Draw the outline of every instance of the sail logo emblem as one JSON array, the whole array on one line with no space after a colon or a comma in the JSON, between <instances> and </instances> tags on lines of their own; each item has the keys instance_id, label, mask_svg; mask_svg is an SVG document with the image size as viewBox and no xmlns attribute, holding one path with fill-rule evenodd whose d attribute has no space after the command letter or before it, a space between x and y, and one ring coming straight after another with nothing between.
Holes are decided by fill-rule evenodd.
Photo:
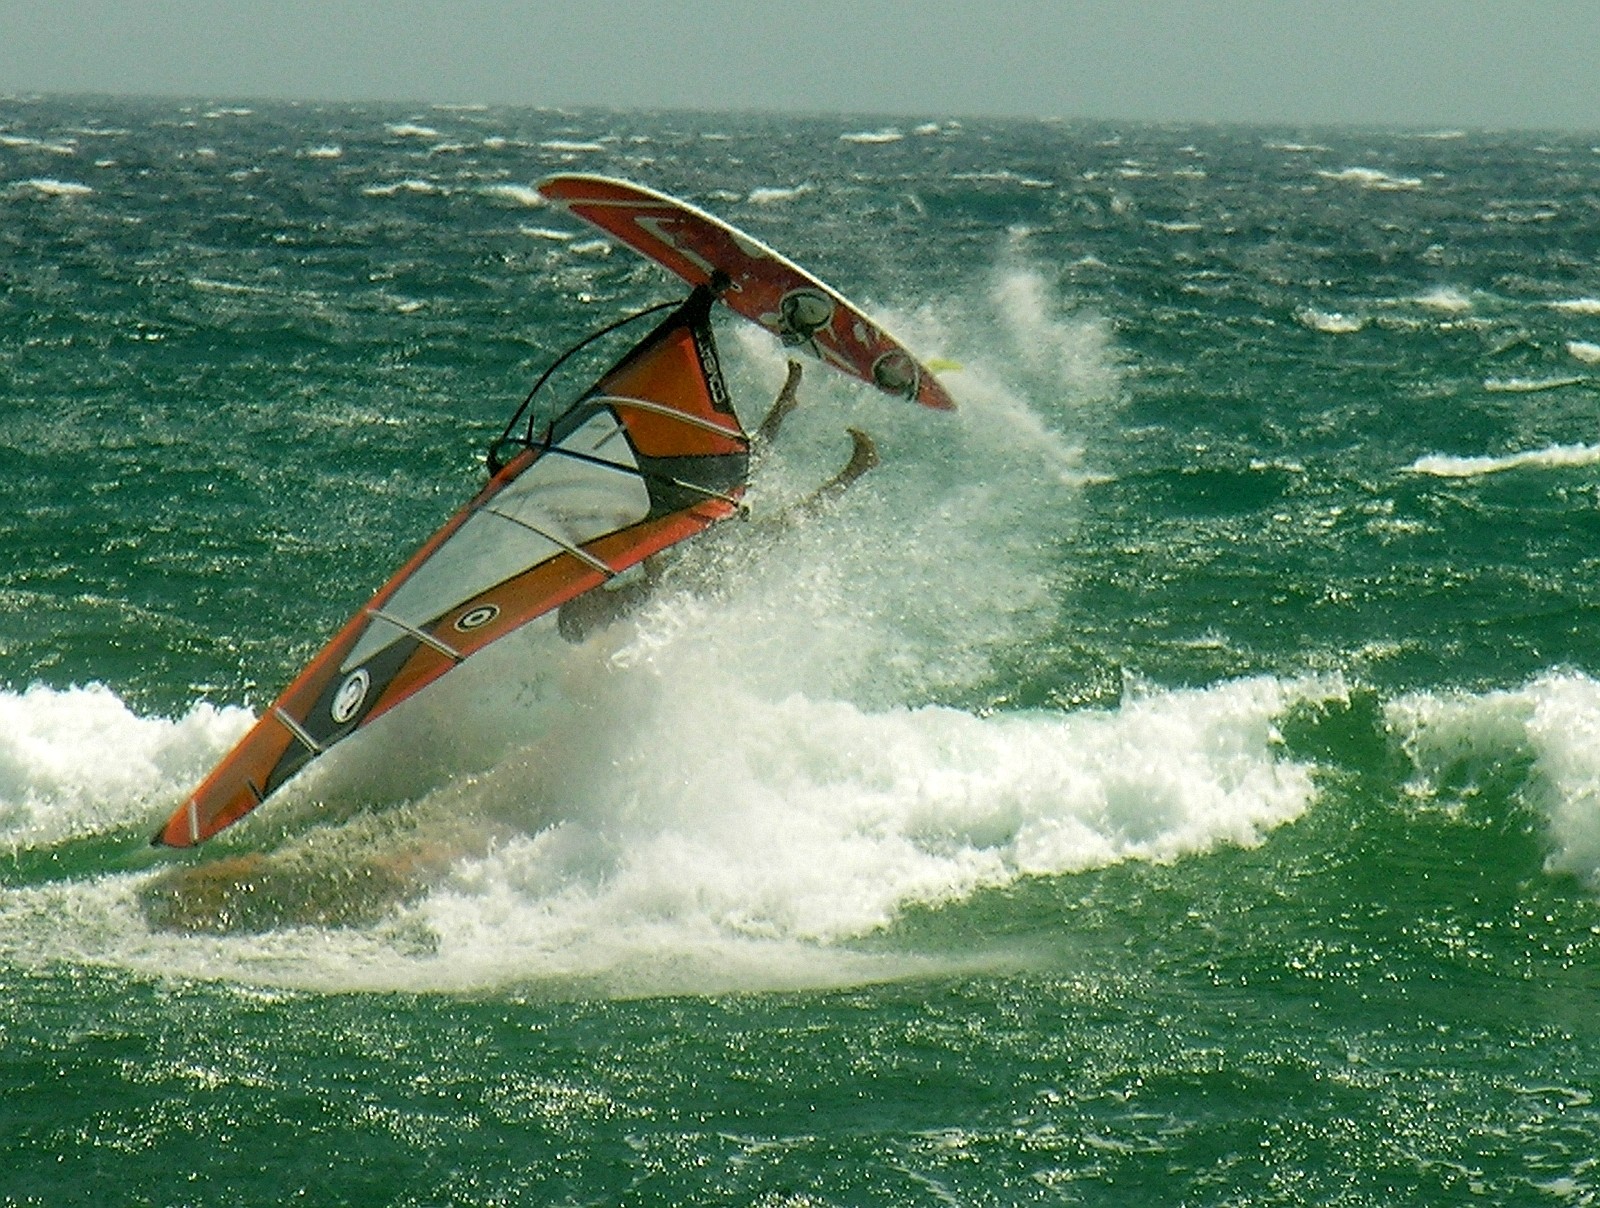
<instances>
[{"instance_id":1,"label":"sail logo emblem","mask_svg":"<svg viewBox=\"0 0 1600 1208\"><path fill-rule=\"evenodd\" d=\"M468 632L481 628L494 620L501 613L497 605L487 604L473 608L458 618L454 624L454 628L461 632Z\"/></svg>"},{"instance_id":2,"label":"sail logo emblem","mask_svg":"<svg viewBox=\"0 0 1600 1208\"><path fill-rule=\"evenodd\" d=\"M346 678L335 694L330 709L331 718L336 724L343 725L355 717L365 700L370 684L370 678L366 669L358 669Z\"/></svg>"}]
</instances>

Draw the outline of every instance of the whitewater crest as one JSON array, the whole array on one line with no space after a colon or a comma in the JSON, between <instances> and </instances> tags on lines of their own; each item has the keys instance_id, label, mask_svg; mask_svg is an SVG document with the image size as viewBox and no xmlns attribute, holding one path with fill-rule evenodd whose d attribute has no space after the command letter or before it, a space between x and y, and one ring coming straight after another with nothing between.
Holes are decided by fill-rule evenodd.
<instances>
[{"instance_id":1,"label":"whitewater crest","mask_svg":"<svg viewBox=\"0 0 1600 1208\"><path fill-rule=\"evenodd\" d=\"M687 654L690 633L657 642L622 672L616 658L639 639L569 652L543 736L480 772L457 771L432 788L379 810L347 810L342 821L311 820L313 799L376 787L369 772L410 740L395 732L332 754L322 778L286 796L284 818L246 826L244 844L215 848L203 863L0 891L8 958L55 953L148 971L315 987L445 989L574 978L616 991L820 985L927 970L917 954L866 956L853 943L885 930L906 907L956 902L978 890L1130 860L1166 861L1226 844L1251 845L1310 806L1316 794L1309 768L1285 757L1273 720L1294 702L1342 695L1338 682L1250 680L1197 691L1132 693L1119 710L982 717L943 707L874 709L718 679ZM37 806L73 819L51 831L10 818L14 845L147 820L152 799L169 795L247 719L200 709L182 720L139 719L102 689L8 700L53 738L26 773ZM116 786L62 782L62 753L81 754L95 726L116 742L153 745L165 754ZM682 692L715 689L732 724L684 730L677 709ZM107 798L125 802L107 818Z\"/></svg>"},{"instance_id":2,"label":"whitewater crest","mask_svg":"<svg viewBox=\"0 0 1600 1208\"><path fill-rule=\"evenodd\" d=\"M1444 785L1459 781L1463 770L1528 766L1519 793L1522 803L1540 819L1548 843L1547 871L1579 877L1592 888L1600 889L1600 682L1578 671L1550 671L1521 688L1478 695L1463 693L1419 693L1395 701L1386 709L1387 723L1416 770L1411 790L1420 799L1437 800Z\"/></svg>"},{"instance_id":3,"label":"whitewater crest","mask_svg":"<svg viewBox=\"0 0 1600 1208\"><path fill-rule=\"evenodd\" d=\"M1439 454L1425 454L1405 468L1408 472L1442 478L1469 478L1522 469L1536 469L1547 470L1589 466L1600 462L1600 446L1584 444L1559 445L1501 455L1462 456Z\"/></svg>"}]
</instances>

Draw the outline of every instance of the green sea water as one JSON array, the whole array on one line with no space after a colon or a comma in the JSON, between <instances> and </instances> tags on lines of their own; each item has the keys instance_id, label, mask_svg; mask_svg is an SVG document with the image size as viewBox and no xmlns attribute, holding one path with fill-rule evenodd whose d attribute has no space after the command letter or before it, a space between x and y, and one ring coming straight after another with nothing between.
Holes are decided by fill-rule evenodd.
<instances>
[{"instance_id":1,"label":"green sea water","mask_svg":"<svg viewBox=\"0 0 1600 1208\"><path fill-rule=\"evenodd\" d=\"M0 112L0 1203L469 1205L1588 1204L1600 1197L1600 694L1595 542L1600 516L1600 146L1578 135L828 118L5 97ZM579 646L530 626L326 757L248 820L193 854L151 851L147 836L344 619L482 482L482 451L547 361L584 332L675 292L663 272L539 203L532 185L555 170L618 174L682 196L756 234L863 304L943 373L959 412L930 414L809 367L799 409L754 474L751 515L684 549L646 609ZM784 350L729 316L719 334L737 405L753 425L783 380ZM823 514L778 522L849 454L848 425L872 432L885 462Z\"/></svg>"}]
</instances>

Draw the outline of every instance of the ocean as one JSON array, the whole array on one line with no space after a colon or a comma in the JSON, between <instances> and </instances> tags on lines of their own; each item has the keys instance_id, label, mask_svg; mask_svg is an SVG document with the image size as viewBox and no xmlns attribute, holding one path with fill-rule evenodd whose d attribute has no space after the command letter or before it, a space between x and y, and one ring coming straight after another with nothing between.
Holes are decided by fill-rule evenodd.
<instances>
[{"instance_id":1,"label":"ocean","mask_svg":"<svg viewBox=\"0 0 1600 1208\"><path fill-rule=\"evenodd\" d=\"M1555 134L260 103L0 97L0 1203L8 1205L1196 1205L1593 1204L1600 1183L1600 136ZM548 360L590 329L680 292L664 272L540 202L534 183L560 170L616 174L683 197L758 236L859 302L940 371L960 409L935 414L808 365L799 408L754 470L750 514L683 548L644 609L578 645L536 626L490 650L320 761L240 825L192 853L151 849L148 836L347 616L483 481L482 453ZM753 427L783 380L785 350L730 315L718 331L735 402ZM848 426L872 433L884 463L821 512L791 510L849 456Z\"/></svg>"}]
</instances>

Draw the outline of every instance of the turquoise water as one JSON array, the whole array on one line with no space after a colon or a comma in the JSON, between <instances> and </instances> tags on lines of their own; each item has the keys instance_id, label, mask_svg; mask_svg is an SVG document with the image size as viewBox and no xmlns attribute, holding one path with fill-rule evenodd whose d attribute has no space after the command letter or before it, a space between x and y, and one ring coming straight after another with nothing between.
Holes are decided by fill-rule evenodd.
<instances>
[{"instance_id":1,"label":"turquoise water","mask_svg":"<svg viewBox=\"0 0 1600 1208\"><path fill-rule=\"evenodd\" d=\"M0 1202L11 1204L1586 1204L1599 1192L1600 724L1594 538L1600 527L1600 148L1583 136L752 116L0 99ZM797 413L754 474L752 516L686 549L647 609L578 647L535 625L325 758L246 822L192 855L150 850L147 836L320 644L481 480L481 452L548 359L590 328L674 292L662 273L537 203L533 182L563 169L620 174L695 200L819 272L946 371L958 414L924 413L810 369ZM735 399L753 424L783 380L782 350L729 318L721 337ZM828 512L791 524L776 519L844 462L847 424L873 432L885 461Z\"/></svg>"}]
</instances>

